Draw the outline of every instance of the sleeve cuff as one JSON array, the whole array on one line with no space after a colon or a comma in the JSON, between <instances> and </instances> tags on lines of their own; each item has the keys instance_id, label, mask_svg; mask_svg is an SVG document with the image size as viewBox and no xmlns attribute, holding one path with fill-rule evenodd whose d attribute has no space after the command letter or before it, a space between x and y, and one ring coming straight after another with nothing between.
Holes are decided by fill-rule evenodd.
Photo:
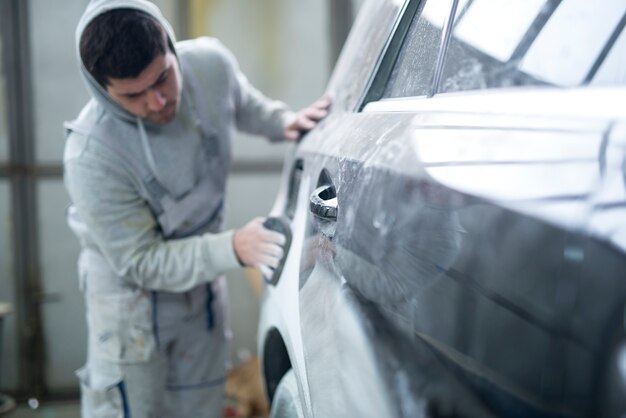
<instances>
[{"instance_id":1,"label":"sleeve cuff","mask_svg":"<svg viewBox=\"0 0 626 418\"><path fill-rule=\"evenodd\" d=\"M286 127L296 119L296 113L290 110L283 110L280 115L279 119L274 128L274 131L268 135L270 142L281 142L285 141L285 135L284 135Z\"/></svg>"},{"instance_id":2,"label":"sleeve cuff","mask_svg":"<svg viewBox=\"0 0 626 418\"><path fill-rule=\"evenodd\" d=\"M217 271L224 272L232 269L241 268L241 264L236 256L233 245L233 240L234 230L230 230L215 234L208 234L204 236L207 241L208 253L213 265Z\"/></svg>"}]
</instances>

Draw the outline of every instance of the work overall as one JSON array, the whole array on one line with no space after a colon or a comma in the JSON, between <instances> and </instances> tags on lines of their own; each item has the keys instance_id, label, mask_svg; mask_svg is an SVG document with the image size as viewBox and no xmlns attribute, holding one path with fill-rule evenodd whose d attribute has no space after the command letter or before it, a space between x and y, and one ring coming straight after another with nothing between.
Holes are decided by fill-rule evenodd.
<instances>
[{"instance_id":1,"label":"work overall","mask_svg":"<svg viewBox=\"0 0 626 418\"><path fill-rule=\"evenodd\" d=\"M128 278L116 275L84 225L75 209L71 207L68 213L70 225L81 241L82 249L79 261L80 284L85 297L88 328L88 358L86 366L77 372L81 383L83 417L147 417L184 418L221 417L226 363L228 359L230 332L226 315L227 288L223 276L183 293L156 291L142 288ZM65 125L68 130L97 140L118 156L120 161L133 176L138 186L138 194L150 206L164 239L168 240L221 231L226 172L231 161L227 141L219 142L209 123L197 117L207 112L201 93L194 97L188 91L203 91L191 74L183 72L185 82L191 86L183 99L196 118L196 130L202 142L205 161L200 179L183 195L177 196L170 192L158 178L158 164L151 152L148 131L141 120L137 119L137 128L143 152L139 157L127 151L127 138L113 137L105 125L79 119Z\"/></svg>"}]
</instances>

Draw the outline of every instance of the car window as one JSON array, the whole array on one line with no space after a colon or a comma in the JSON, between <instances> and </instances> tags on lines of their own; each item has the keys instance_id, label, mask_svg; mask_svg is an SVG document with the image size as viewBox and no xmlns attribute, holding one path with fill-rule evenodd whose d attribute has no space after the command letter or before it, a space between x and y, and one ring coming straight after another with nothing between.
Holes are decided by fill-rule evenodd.
<instances>
[{"instance_id":1,"label":"car window","mask_svg":"<svg viewBox=\"0 0 626 418\"><path fill-rule=\"evenodd\" d=\"M521 63L521 70L552 83L567 86L574 86L583 83L587 74L591 69L599 55L626 11L626 0L603 0L601 6L595 2L587 0L565 0L559 6L539 34ZM620 55L624 55L626 51L622 49Z\"/></svg>"},{"instance_id":2,"label":"car window","mask_svg":"<svg viewBox=\"0 0 626 418\"><path fill-rule=\"evenodd\" d=\"M591 85L608 85L619 84L626 85L626 31L622 30L614 46L610 51L606 59L599 68L599 70L592 79ZM626 18L622 20L626 23Z\"/></svg>"},{"instance_id":3,"label":"car window","mask_svg":"<svg viewBox=\"0 0 626 418\"><path fill-rule=\"evenodd\" d=\"M523 85L545 84L546 83L520 71L517 67L520 52L529 37L529 32L536 29L535 21L545 14L545 8L550 4L544 0L473 0L466 8L458 9L448 47L439 92L449 92Z\"/></svg>"},{"instance_id":4,"label":"car window","mask_svg":"<svg viewBox=\"0 0 626 418\"><path fill-rule=\"evenodd\" d=\"M468 4L466 9L459 8L455 24L454 37L469 47L479 50L501 62L510 60L514 51L526 32L545 4L545 0L479 0Z\"/></svg>"},{"instance_id":5,"label":"car window","mask_svg":"<svg viewBox=\"0 0 626 418\"><path fill-rule=\"evenodd\" d=\"M624 0L604 0L601 7L587 0L473 0L457 11L454 26L447 49L442 77L438 92L446 92L534 85L576 86L597 79L597 84L624 84L624 39L620 34L623 30L626 7Z\"/></svg>"},{"instance_id":6,"label":"car window","mask_svg":"<svg viewBox=\"0 0 626 418\"><path fill-rule=\"evenodd\" d=\"M390 41L386 47L383 57L361 106L364 107L367 103L387 98L432 95L433 79L441 46L442 32L454 0L410 0L407 4ZM460 0L463 4L469 0Z\"/></svg>"},{"instance_id":7,"label":"car window","mask_svg":"<svg viewBox=\"0 0 626 418\"><path fill-rule=\"evenodd\" d=\"M450 12L453 0L429 0L420 4L421 8L415 13L394 64L390 75L383 91L382 98L391 98L428 95L431 91L434 74L440 49L443 29L447 16ZM395 57L389 57L390 61Z\"/></svg>"}]
</instances>

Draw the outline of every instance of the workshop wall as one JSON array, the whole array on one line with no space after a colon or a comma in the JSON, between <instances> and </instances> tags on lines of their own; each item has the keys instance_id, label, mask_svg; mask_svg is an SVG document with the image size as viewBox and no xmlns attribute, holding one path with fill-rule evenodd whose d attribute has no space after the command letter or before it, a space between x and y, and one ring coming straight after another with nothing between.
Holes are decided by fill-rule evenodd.
<instances>
[{"instance_id":1,"label":"workshop wall","mask_svg":"<svg viewBox=\"0 0 626 418\"><path fill-rule=\"evenodd\" d=\"M29 81L32 88L32 119L36 165L50 174L38 178L36 190L39 263L42 287L41 314L45 344L46 369L44 374L48 388L54 392L72 391L78 387L74 372L85 360L86 332L82 297L79 291L76 267L79 244L65 223L64 215L69 199L64 189L60 170L64 143L62 121L74 118L89 97L78 74L74 43L74 28L88 0L28 0L30 58ZM297 109L313 101L323 93L330 69L327 36L327 2L291 2L284 0L251 1L247 0L154 0L172 23L179 39L195 35L217 36L235 53L243 70L254 85L269 96L280 99ZM234 165L229 187L227 227L239 227L255 216L267 214L272 205L277 189L285 146L268 144L264 139L238 135L234 145ZM258 276L250 269L229 275L232 305L231 314L234 336L232 351L234 361L256 351L257 297L247 281ZM14 242L11 212L11 191L9 177L0 173L0 301L18 305L13 248ZM17 314L12 314L3 321L3 342L0 355L0 392L16 390L20 382ZM10 157L6 94L6 75L0 58L0 164L8 164ZM0 36L0 52L4 45Z\"/></svg>"},{"instance_id":2,"label":"workshop wall","mask_svg":"<svg viewBox=\"0 0 626 418\"><path fill-rule=\"evenodd\" d=\"M295 2L287 0L270 0L259 2L244 0L201 0L190 2L189 36L216 36L235 54L242 70L253 84L267 96L282 100L295 109L306 106L323 94L331 67L328 37L328 20L327 2ZM254 217L266 215L271 208L278 189L282 160L287 149L287 145L269 143L262 138L239 133L235 137L233 147L234 165L229 184L229 196L226 222L228 227L239 227ZM231 323L233 330L232 358L235 363L256 352L256 335L258 315L258 298L250 284L261 279L257 270L248 269L229 273L229 280L231 304Z\"/></svg>"}]
</instances>

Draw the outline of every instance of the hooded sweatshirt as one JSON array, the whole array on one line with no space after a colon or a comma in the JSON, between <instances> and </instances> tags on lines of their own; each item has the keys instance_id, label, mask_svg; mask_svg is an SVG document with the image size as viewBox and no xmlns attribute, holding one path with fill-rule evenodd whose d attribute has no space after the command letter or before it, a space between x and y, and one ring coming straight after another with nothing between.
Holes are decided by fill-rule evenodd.
<instances>
[{"instance_id":1,"label":"hooded sweatshirt","mask_svg":"<svg viewBox=\"0 0 626 418\"><path fill-rule=\"evenodd\" d=\"M293 116L283 103L270 100L252 87L240 71L232 54L217 40L205 37L176 43L173 31L156 6L144 0L91 0L76 30L76 48L81 74L92 96L75 121L66 123L67 138L64 156L64 181L72 201L67 220L81 242L80 268L82 281L87 273L103 278L98 286L130 286L144 289L181 292L210 281L228 269L239 266L232 244L233 231L221 232L226 179L231 159L230 142L233 129L265 136L272 140L280 140L287 120ZM84 67L79 55L79 42L84 29L93 18L106 11L118 8L134 8L148 13L160 22L174 45L182 77L182 91L179 110L174 120L164 125L158 125L132 115L115 102Z\"/></svg>"}]
</instances>

